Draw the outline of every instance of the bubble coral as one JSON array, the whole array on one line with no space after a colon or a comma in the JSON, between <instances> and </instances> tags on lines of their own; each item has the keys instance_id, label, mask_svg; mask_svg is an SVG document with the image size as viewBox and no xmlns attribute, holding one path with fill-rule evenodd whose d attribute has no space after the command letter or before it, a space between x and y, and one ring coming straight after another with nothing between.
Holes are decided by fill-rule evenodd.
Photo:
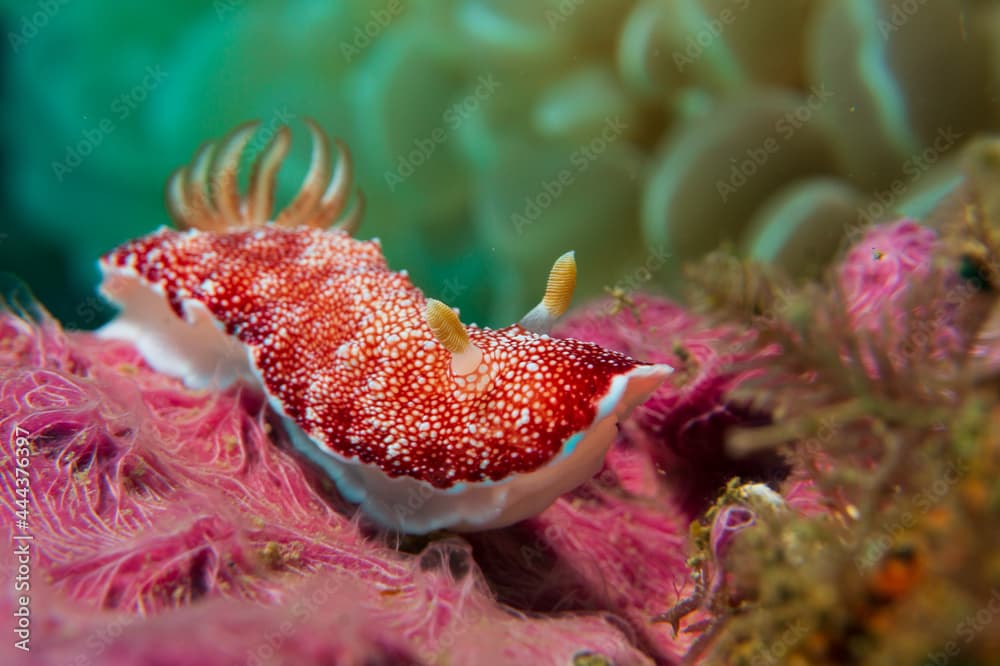
<instances>
[{"instance_id":1,"label":"bubble coral","mask_svg":"<svg viewBox=\"0 0 1000 666\"><path fill-rule=\"evenodd\" d=\"M780 4L724 0L586 2L353 0L319 8L305 1L266 6L236 2L172 4L169 12L95 11L70 4L19 49L9 79L19 92L7 109L8 128L32 124L44 132L7 132L17 169L7 170L18 232L69 257L67 283L80 283L79 300L92 290L91 258L105 248L140 234L157 215L157 185L192 143L254 115L268 127L310 114L355 145L361 184L372 200L370 231L385 239L391 264L406 266L431 295L457 304L474 320L509 322L533 303L533 287L571 236L590 269L580 277L581 294L592 295L623 278L653 252L673 256L651 279L663 287L677 282L677 265L727 241L754 258L773 260L800 274L816 273L832 258L846 228L882 218L898 208L922 208L955 180L947 158L973 131L996 126L996 9L991 3L801 0ZM50 197L53 164L84 143L87 151L58 182L61 197ZM137 101L110 106L141 84L149 66L167 73ZM70 315L77 325L97 324L90 311ZM208 90L213 98L210 118L198 102ZM306 152L296 146L291 157L305 168ZM97 131L104 117L113 124L113 135ZM50 73L55 60L70 68ZM45 298L62 298L49 286Z\"/></svg>"}]
</instances>

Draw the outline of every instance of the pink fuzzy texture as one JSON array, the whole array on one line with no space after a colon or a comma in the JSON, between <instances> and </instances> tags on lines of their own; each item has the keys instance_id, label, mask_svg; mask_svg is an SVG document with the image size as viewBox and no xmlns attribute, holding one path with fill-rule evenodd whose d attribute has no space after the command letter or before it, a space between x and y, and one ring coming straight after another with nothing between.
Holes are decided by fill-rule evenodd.
<instances>
[{"instance_id":1,"label":"pink fuzzy texture","mask_svg":"<svg viewBox=\"0 0 1000 666\"><path fill-rule=\"evenodd\" d=\"M830 508L827 498L821 494L811 479L795 478L788 478L782 489L782 495L786 503L797 513L804 516L811 516L828 513Z\"/></svg>"},{"instance_id":2,"label":"pink fuzzy texture","mask_svg":"<svg viewBox=\"0 0 1000 666\"><path fill-rule=\"evenodd\" d=\"M731 371L732 364L749 358L750 334L710 327L702 319L669 300L647 295L634 295L634 309L623 308L614 313L610 299L600 300L572 314L556 328L555 334L590 340L643 361L668 363L676 371L633 416L632 427L626 428L624 448L636 450L634 462L651 458L654 464L633 464L628 475L646 476L645 480L625 480L650 492L666 483L673 498L672 508L682 510L688 520L696 518L716 497L731 477L738 474L743 480L780 481L788 470L776 455L768 454L735 460L725 452L725 432L735 425L748 427L769 423L769 416L726 396L750 375ZM677 354L683 348L686 360Z\"/></svg>"},{"instance_id":3,"label":"pink fuzzy texture","mask_svg":"<svg viewBox=\"0 0 1000 666\"><path fill-rule=\"evenodd\" d=\"M894 366L900 369L914 356L938 358L961 347L961 338L953 325L956 304L969 296L972 288L955 278L947 283L943 301L931 303L917 303L908 299L910 287L930 277L932 268L933 253L938 237L936 232L913 221L905 219L896 222L872 227L847 253L837 272L837 278L847 304L851 327L874 337ZM869 353L863 352L864 363L870 374L877 377L877 365Z\"/></svg>"},{"instance_id":4,"label":"pink fuzzy texture","mask_svg":"<svg viewBox=\"0 0 1000 666\"><path fill-rule=\"evenodd\" d=\"M519 607L545 611L554 609L575 610L609 609L627 620L637 633L636 640L661 661L681 655L695 636L686 633L675 636L668 624L651 624L649 620L692 591L686 561L686 534L688 521L676 510L665 492L658 498L636 496L622 488L618 478L620 457L612 457L596 480L564 496L545 512L508 530L472 535L477 561L505 599ZM517 552L519 557L508 557L509 552Z\"/></svg>"},{"instance_id":5,"label":"pink fuzzy texture","mask_svg":"<svg viewBox=\"0 0 1000 666\"><path fill-rule=\"evenodd\" d=\"M270 441L261 397L247 390L193 391L147 368L132 347L81 333L64 334L51 319L33 325L4 313L0 320L0 437L9 456L16 426L28 432L33 445L29 527L34 555L31 574L32 664L417 663L571 663L574 655L593 651L623 665L652 663L629 637L635 630L608 615L620 607L595 604L585 616L550 612L533 618L496 602L466 540L455 537L436 541L415 556L394 549L389 538L365 531L334 493L317 490L317 479L289 454L281 436ZM5 463L0 504L6 526L14 521L14 467ZM652 544L675 550L666 560L679 562L683 543L670 522L665 541ZM618 538L639 544L646 530L639 524L631 531L623 525ZM12 586L4 584L1 606L10 619ZM672 603L672 588L654 585L663 605ZM498 560L520 558L517 548L489 554ZM21 656L6 639L0 661ZM609 551L625 569L634 554ZM569 531L575 528L561 508L552 509ZM647 616L631 613L631 622L646 624ZM670 570L671 582L683 572Z\"/></svg>"},{"instance_id":6,"label":"pink fuzzy texture","mask_svg":"<svg viewBox=\"0 0 1000 666\"><path fill-rule=\"evenodd\" d=\"M889 303L898 303L911 283L927 276L931 267L929 260L937 238L935 231L909 220L902 220L889 224L874 226L856 243L850 248L838 270L838 276L854 325L873 330L880 326Z\"/></svg>"}]
</instances>

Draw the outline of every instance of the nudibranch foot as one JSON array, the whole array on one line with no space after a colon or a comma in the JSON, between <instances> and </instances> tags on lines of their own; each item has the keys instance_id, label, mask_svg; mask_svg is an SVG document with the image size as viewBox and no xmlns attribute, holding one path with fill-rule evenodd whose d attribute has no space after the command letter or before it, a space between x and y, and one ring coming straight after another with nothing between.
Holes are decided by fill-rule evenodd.
<instances>
[{"instance_id":1,"label":"nudibranch foot","mask_svg":"<svg viewBox=\"0 0 1000 666\"><path fill-rule=\"evenodd\" d=\"M637 367L613 380L611 388L602 400L595 419L587 428L570 436L556 460L536 471L512 474L500 480L475 483L461 483L445 488L438 488L425 481L406 476L389 477L376 465L343 460L338 456L331 456L325 447L319 446L292 421L285 419L286 429L295 447L334 480L343 497L359 506L363 512L382 526L410 534L425 534L444 528L459 532L501 528L540 513L561 495L584 483L600 471L604 457L617 434L617 423L654 391L671 372L668 366L645 365Z\"/></svg>"},{"instance_id":2,"label":"nudibranch foot","mask_svg":"<svg viewBox=\"0 0 1000 666\"><path fill-rule=\"evenodd\" d=\"M575 258L570 252L555 261L542 302L520 323L498 330L463 324L454 309L424 296L405 275L389 270L377 240L361 241L350 237L363 215L363 198L344 214L351 187L351 159L338 141L338 167L330 168L330 144L317 126L309 121L314 153L301 188L290 204L271 221L276 173L291 144L287 128L280 128L255 162L246 194L238 192L237 166L257 126L241 125L218 144L204 145L191 166L180 169L167 185L167 205L180 230L163 229L120 246L101 258L102 293L122 307L119 316L100 331L103 336L132 340L153 367L194 387L223 386L239 381L258 386L284 422L295 447L333 479L342 494L379 523L404 532L423 533L439 529L474 530L505 526L542 510L563 493L592 477L616 435L616 425L672 372L670 366L645 364L591 343L550 337L544 333L569 305L576 276Z\"/></svg>"},{"instance_id":3,"label":"nudibranch foot","mask_svg":"<svg viewBox=\"0 0 1000 666\"><path fill-rule=\"evenodd\" d=\"M162 288L148 283L128 271L105 270L100 293L120 306L120 314L97 332L102 337L126 340L135 345L153 370L180 378L188 387L200 389L210 387L223 388L239 380L258 383L246 347L237 339L226 334L206 305L195 299L183 299L178 306L180 317L170 306Z\"/></svg>"}]
</instances>

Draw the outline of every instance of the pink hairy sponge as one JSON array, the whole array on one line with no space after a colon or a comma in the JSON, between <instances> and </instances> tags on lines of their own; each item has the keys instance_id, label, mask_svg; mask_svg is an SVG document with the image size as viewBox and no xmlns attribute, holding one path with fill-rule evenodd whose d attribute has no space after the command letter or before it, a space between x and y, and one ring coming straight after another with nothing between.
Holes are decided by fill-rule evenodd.
<instances>
[{"instance_id":1,"label":"pink hairy sponge","mask_svg":"<svg viewBox=\"0 0 1000 666\"><path fill-rule=\"evenodd\" d=\"M336 226L349 196L352 169L345 149L338 143L339 161L331 179L329 142L318 127L308 121L314 144L311 167L296 198L271 222L276 174L291 142L287 127L277 132L254 166L246 195L238 193L237 167L256 125L239 126L219 145L204 145L191 166L179 170L168 183L167 204L180 230L163 229L123 245L101 258L102 293L122 307L119 316L100 331L103 336L131 341L156 370L179 377L190 387L223 386L240 380L259 386L282 417L295 447L332 477L342 495L384 526L418 534L438 529L477 530L504 526L536 514L597 472L623 418L655 390L671 371L669 366L642 363L591 343L549 337L546 332L569 305L577 273L572 252L554 262L543 300L518 323L499 330L462 325L455 310L422 295L403 272L390 272L377 242L350 238L363 213L362 197Z\"/></svg>"}]
</instances>

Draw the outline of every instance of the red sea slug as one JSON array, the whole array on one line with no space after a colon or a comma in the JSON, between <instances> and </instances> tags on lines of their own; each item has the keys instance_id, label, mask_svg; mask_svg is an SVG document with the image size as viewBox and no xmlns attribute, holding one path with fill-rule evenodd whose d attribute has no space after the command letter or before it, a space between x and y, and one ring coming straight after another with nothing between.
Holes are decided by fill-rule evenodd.
<instances>
[{"instance_id":1,"label":"red sea slug","mask_svg":"<svg viewBox=\"0 0 1000 666\"><path fill-rule=\"evenodd\" d=\"M237 127L220 145L206 144L190 167L179 170L168 184L167 204L180 230L163 229L118 247L101 259L102 292L123 309L101 335L133 342L155 369L180 377L190 386L223 386L240 379L262 387L297 447L334 480L342 494L383 525L416 534L442 528L473 530L504 526L535 514L598 471L621 418L656 389L671 370L670 366L645 364L591 343L548 337L548 328L567 308L576 279L572 252L554 264L543 301L519 323L499 330L462 325L453 309L424 297L403 272L389 271L377 240L357 241L349 235L361 218L362 199L339 225L328 228L341 214L349 194L352 167L343 146L331 182L328 141L311 121L314 145L311 165L298 196L271 222L276 173L289 147L289 130L281 129L255 164L246 196L237 191L237 166L256 126Z\"/></svg>"}]
</instances>

